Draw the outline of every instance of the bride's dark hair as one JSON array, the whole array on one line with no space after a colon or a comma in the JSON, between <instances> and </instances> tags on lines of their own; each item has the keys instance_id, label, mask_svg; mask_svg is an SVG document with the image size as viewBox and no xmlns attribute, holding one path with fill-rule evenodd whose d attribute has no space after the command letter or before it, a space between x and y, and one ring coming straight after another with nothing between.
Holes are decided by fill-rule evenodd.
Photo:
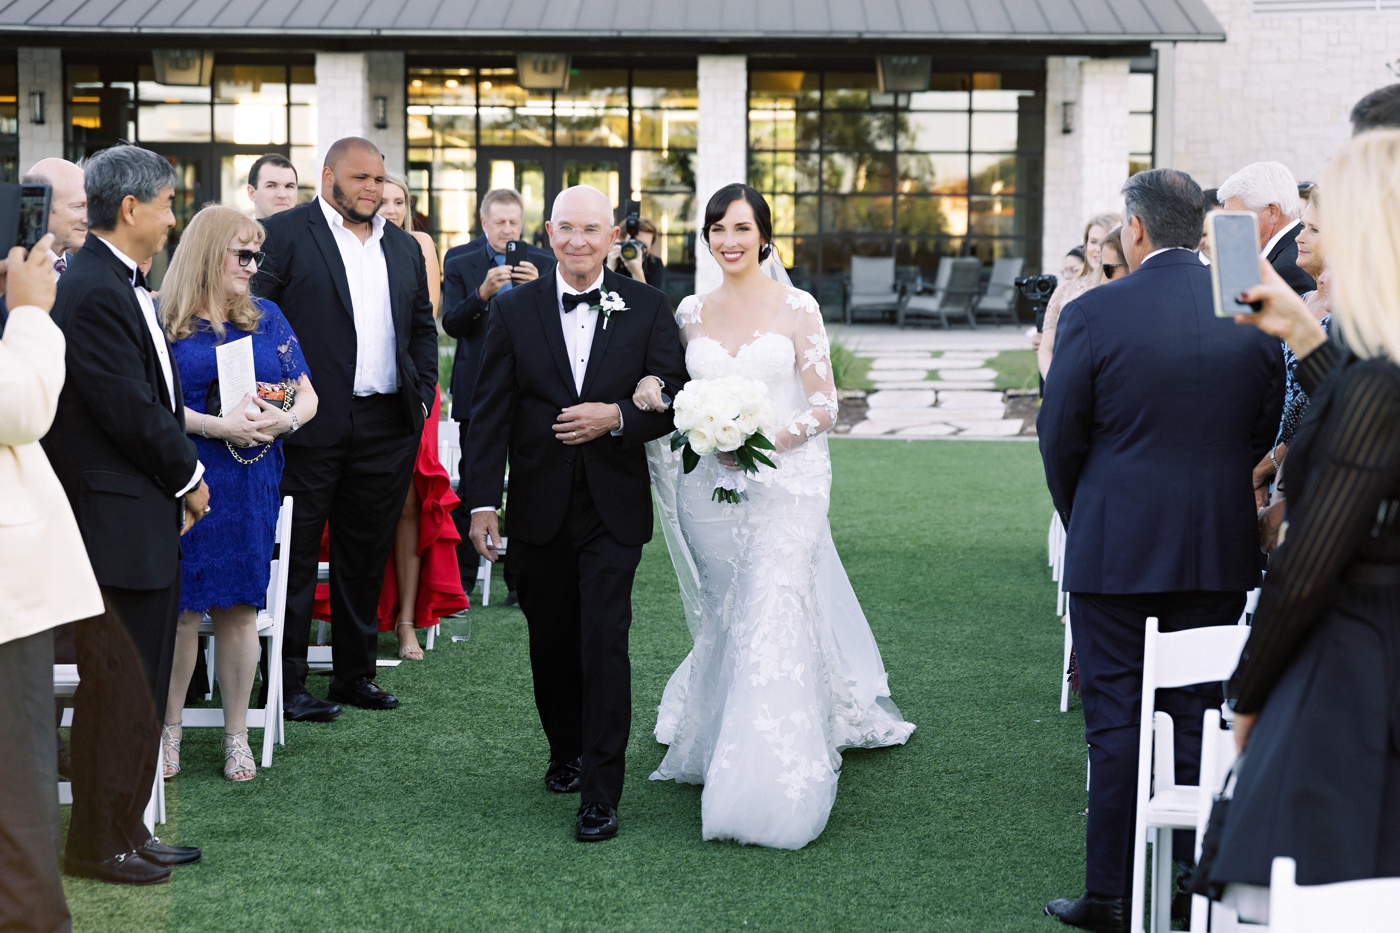
<instances>
[{"instance_id":1,"label":"bride's dark hair","mask_svg":"<svg viewBox=\"0 0 1400 933\"><path fill-rule=\"evenodd\" d=\"M709 231L712 226L722 220L731 204L740 199L747 201L751 208L760 234L764 242L759 254L759 262L766 261L773 249L773 237L771 211L766 200L758 191L746 184L740 183L733 183L718 190L707 204L701 236L708 248L709 244Z\"/></svg>"}]
</instances>

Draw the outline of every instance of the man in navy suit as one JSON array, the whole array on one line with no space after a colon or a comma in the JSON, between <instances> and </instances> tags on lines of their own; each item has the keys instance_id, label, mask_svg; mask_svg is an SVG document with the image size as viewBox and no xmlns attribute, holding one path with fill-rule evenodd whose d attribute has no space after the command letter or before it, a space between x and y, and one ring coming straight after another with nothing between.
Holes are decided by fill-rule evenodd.
<instances>
[{"instance_id":1,"label":"man in navy suit","mask_svg":"<svg viewBox=\"0 0 1400 933\"><path fill-rule=\"evenodd\" d=\"M479 217L484 232L480 248L472 249L470 244L456 258L449 252L445 267L441 321L445 334L458 339L451 382L451 417L459 423L461 454L460 476L465 476L469 416L486 338L488 305L495 296L554 271L556 260L551 254L530 245L527 260L513 266L506 265L506 244L521 238L523 229L523 202L519 193L509 188L490 190L483 198ZM478 562L476 552L468 539L470 519L464 508L456 513L462 541L458 549L459 567L465 586L470 590ZM513 572L507 556L504 572L508 592L505 605L517 605Z\"/></svg>"},{"instance_id":2,"label":"man in navy suit","mask_svg":"<svg viewBox=\"0 0 1400 933\"><path fill-rule=\"evenodd\" d=\"M1275 437L1281 411L1284 371L1279 341L1214 315L1210 272L1195 253L1203 225L1203 193L1187 174L1164 168L1133 175L1124 187L1123 251L1132 274L1086 293L1064 308L1037 426L1049 490L1068 532L1064 572L1091 760L1085 896L1053 901L1045 910L1068 924L1092 930L1127 930L1128 922L1145 620L1157 616L1164 631L1237 622L1249 591L1260 584L1260 559L1251 470ZM1218 684L1159 691L1155 707L1173 716L1176 742L1176 780L1197 783L1202 714L1223 700ZM1177 833L1175 858L1190 863L1194 834Z\"/></svg>"},{"instance_id":3,"label":"man in navy suit","mask_svg":"<svg viewBox=\"0 0 1400 933\"><path fill-rule=\"evenodd\" d=\"M444 270L447 264L456 258L478 250L482 248L486 241L485 235L480 235L466 243L458 245L451 248L444 254L443 261Z\"/></svg>"}]
</instances>

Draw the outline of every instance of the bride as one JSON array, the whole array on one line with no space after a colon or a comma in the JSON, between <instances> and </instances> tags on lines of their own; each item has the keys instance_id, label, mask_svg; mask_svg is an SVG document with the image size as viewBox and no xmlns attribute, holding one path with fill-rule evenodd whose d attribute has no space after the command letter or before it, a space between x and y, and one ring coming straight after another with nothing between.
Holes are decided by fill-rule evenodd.
<instances>
[{"instance_id":1,"label":"bride","mask_svg":"<svg viewBox=\"0 0 1400 933\"><path fill-rule=\"evenodd\" d=\"M664 441L649 444L649 459L695 647L669 680L659 710L656 739L670 747L652 779L702 784L702 837L798 850L822 833L834 802L842 749L903 744L913 730L892 703L879 651L833 545L827 517L832 470L825 435L839 411L828 341L815 298L789 285L779 263L767 263L784 281L770 277L763 266L773 249L770 211L763 197L747 185L733 184L718 191L707 205L703 238L724 273L723 285L706 295L688 297L677 309L687 368L692 380L738 375L766 383L779 413L775 464L748 478L748 500L736 506L711 501L719 469L738 469L731 453L706 457L687 475ZM634 400L643 410L667 404L653 378L640 384Z\"/></svg>"}]
</instances>

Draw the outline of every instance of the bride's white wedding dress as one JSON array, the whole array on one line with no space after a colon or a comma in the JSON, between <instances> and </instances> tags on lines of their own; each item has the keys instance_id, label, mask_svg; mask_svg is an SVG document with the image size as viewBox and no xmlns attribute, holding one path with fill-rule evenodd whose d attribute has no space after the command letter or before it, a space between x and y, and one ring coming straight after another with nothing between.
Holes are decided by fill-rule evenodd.
<instances>
[{"instance_id":1,"label":"bride's white wedding dress","mask_svg":"<svg viewBox=\"0 0 1400 933\"><path fill-rule=\"evenodd\" d=\"M695 646L668 683L658 713L657 740L671 747L651 779L701 784L703 837L787 849L799 849L822 833L835 799L842 749L903 744L913 730L891 701L881 656L832 542L828 518L831 469L825 431L836 421L837 403L828 342L817 303L809 294L790 287L785 308L768 332L757 332L733 356L704 330L703 300L691 295L677 309L692 380L739 375L767 384L780 418L776 466L748 476L748 500L736 506L711 500L720 466L710 455L688 476L662 442L649 445L652 470Z\"/></svg>"}]
</instances>

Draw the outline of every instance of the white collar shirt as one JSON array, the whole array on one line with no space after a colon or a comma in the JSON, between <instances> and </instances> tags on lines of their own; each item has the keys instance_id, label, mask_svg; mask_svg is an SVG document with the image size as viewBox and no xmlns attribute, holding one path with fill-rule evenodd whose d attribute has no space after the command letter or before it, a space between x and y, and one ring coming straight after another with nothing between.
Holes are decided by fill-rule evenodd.
<instances>
[{"instance_id":1,"label":"white collar shirt","mask_svg":"<svg viewBox=\"0 0 1400 933\"><path fill-rule=\"evenodd\" d=\"M1261 257L1266 259L1277 244L1289 231L1300 225L1301 221L1295 220L1274 234L1266 244L1260 253Z\"/></svg>"},{"instance_id":2,"label":"white collar shirt","mask_svg":"<svg viewBox=\"0 0 1400 933\"><path fill-rule=\"evenodd\" d=\"M566 284L560 273L556 268L556 290L561 310L561 321L565 344L574 378L576 392L581 394L588 364L599 312L583 302L569 300L570 296L601 288L604 277L601 269L596 280L586 289L579 291Z\"/></svg>"},{"instance_id":3,"label":"white collar shirt","mask_svg":"<svg viewBox=\"0 0 1400 933\"><path fill-rule=\"evenodd\" d=\"M1159 255L1170 251L1179 249L1186 250L1189 252L1196 252L1183 247L1169 247L1156 250L1146 256L1139 265L1139 268L1149 260Z\"/></svg>"},{"instance_id":4,"label":"white collar shirt","mask_svg":"<svg viewBox=\"0 0 1400 933\"><path fill-rule=\"evenodd\" d=\"M130 270L134 291L158 357L173 412L180 416L183 425L181 399L176 397L170 351L151 296L146 288L135 286L134 282L138 264L117 247L99 235L97 239L110 249L115 256ZM204 469L202 463L197 462L196 469L191 479L175 496L180 497L198 484Z\"/></svg>"},{"instance_id":5,"label":"white collar shirt","mask_svg":"<svg viewBox=\"0 0 1400 933\"><path fill-rule=\"evenodd\" d=\"M340 253L349 289L356 335L356 356L353 395L394 394L399 388L395 332L393 323L387 265L382 247L385 219L377 214L372 218L370 235L362 242L357 234L345 227L343 217L319 195L317 199Z\"/></svg>"}]
</instances>

